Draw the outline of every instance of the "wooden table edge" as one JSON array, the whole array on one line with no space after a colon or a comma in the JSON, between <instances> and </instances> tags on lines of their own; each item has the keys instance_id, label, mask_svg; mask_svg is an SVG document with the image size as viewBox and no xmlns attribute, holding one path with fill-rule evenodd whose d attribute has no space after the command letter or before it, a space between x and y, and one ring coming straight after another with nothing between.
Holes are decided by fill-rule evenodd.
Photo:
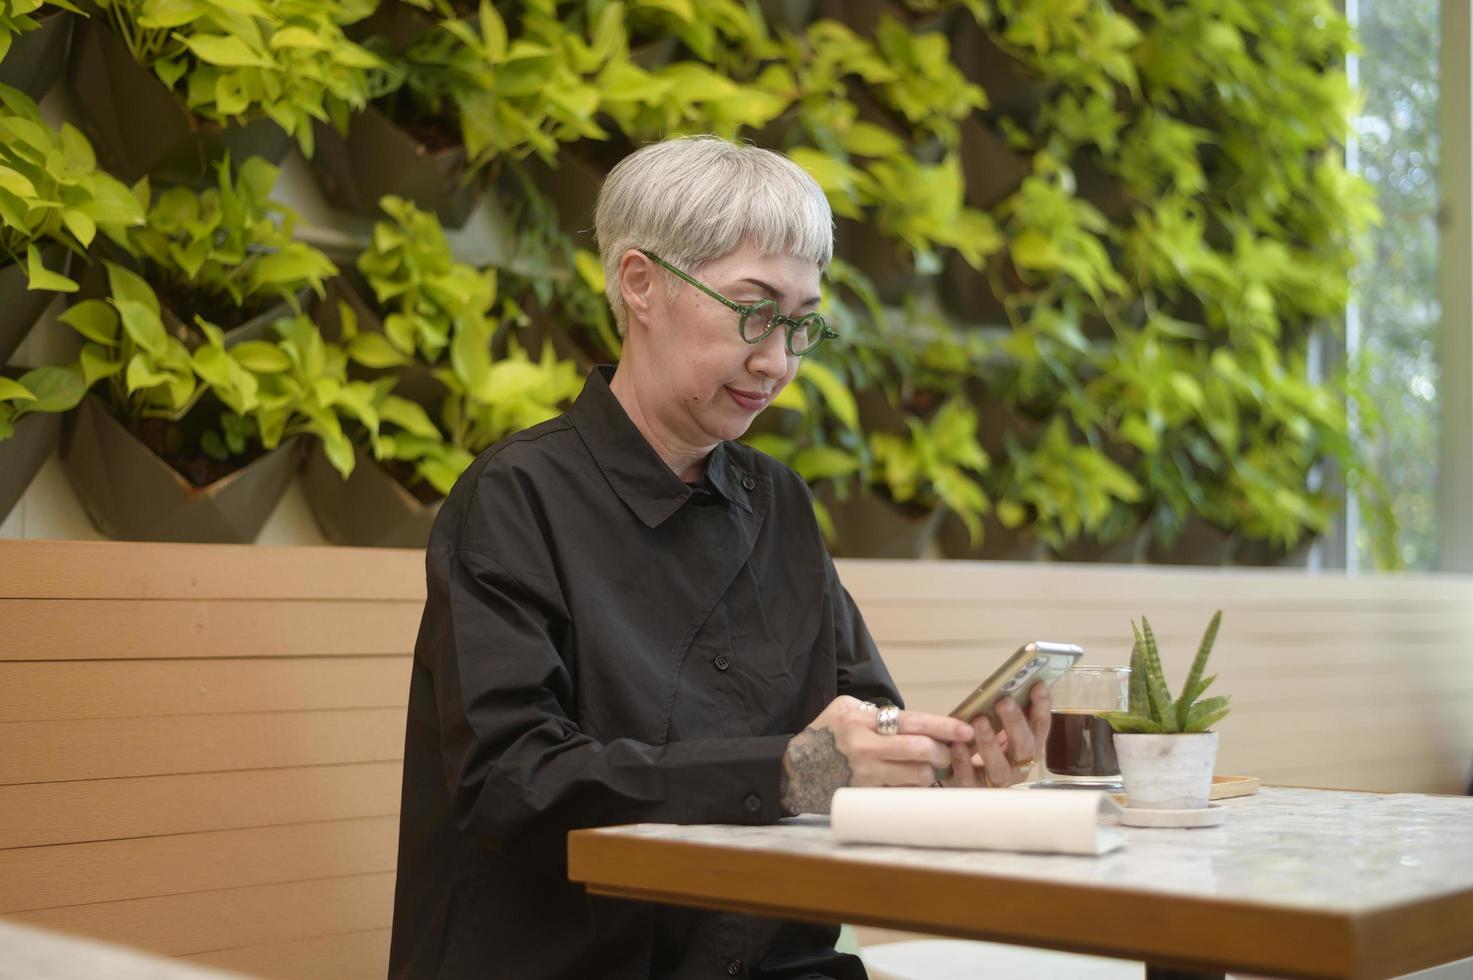
<instances>
[{"instance_id":1,"label":"wooden table edge","mask_svg":"<svg viewBox=\"0 0 1473 980\"><path fill-rule=\"evenodd\" d=\"M911 868L900 878L887 865L838 859L825 855L775 854L708 843L618 835L591 829L571 832L568 839L569 877L595 895L767 916L867 925L1147 961L1154 965L1193 970L1231 970L1283 976L1369 980L1473 955L1473 936L1456 933L1456 923L1473 921L1473 890L1418 900L1367 914L1313 908L1269 907L1241 901L1159 893L1101 883L1088 886L928 868ZM1101 900L1101 891L1131 898L1129 906ZM1424 946L1403 941L1409 932L1421 936ZM979 904L989 909L985 921L975 911ZM1067 935L1052 923L1071 922ZM680 891L667 887L670 880L682 881Z\"/></svg>"}]
</instances>

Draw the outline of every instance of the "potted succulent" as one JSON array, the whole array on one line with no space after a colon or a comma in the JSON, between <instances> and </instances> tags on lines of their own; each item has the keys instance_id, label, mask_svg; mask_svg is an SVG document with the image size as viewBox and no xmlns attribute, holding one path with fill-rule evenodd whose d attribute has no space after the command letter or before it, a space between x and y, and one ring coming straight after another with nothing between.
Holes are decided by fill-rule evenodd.
<instances>
[{"instance_id":1,"label":"potted succulent","mask_svg":"<svg viewBox=\"0 0 1473 980\"><path fill-rule=\"evenodd\" d=\"M7 0L0 8L0 84L12 86L39 101L51 90L65 65L72 34L73 19L69 14L81 14L81 10L64 0Z\"/></svg>"},{"instance_id":2,"label":"potted succulent","mask_svg":"<svg viewBox=\"0 0 1473 980\"><path fill-rule=\"evenodd\" d=\"M1229 696L1202 697L1217 675L1203 676L1221 621L1221 610L1215 613L1205 631L1179 697L1173 699L1163 673L1154 633L1145 617L1136 633L1131 659L1131 675L1128 710L1102 714L1114 730L1114 743L1129 804L1134 809L1200 809L1208 805L1219 735L1211 727L1228 714Z\"/></svg>"},{"instance_id":3,"label":"potted succulent","mask_svg":"<svg viewBox=\"0 0 1473 980\"><path fill-rule=\"evenodd\" d=\"M65 275L70 254L85 252L100 231L110 238L122 241L128 228L143 222L143 211L125 185L97 169L91 146L78 130L66 123L57 131L42 122L34 101L15 89L0 84L0 210L0 335L0 364L6 363L44 310L59 293L76 291L77 283Z\"/></svg>"},{"instance_id":4,"label":"potted succulent","mask_svg":"<svg viewBox=\"0 0 1473 980\"><path fill-rule=\"evenodd\" d=\"M7 517L58 441L63 413L75 407L86 392L79 366L50 365L26 370L0 368L0 522Z\"/></svg>"},{"instance_id":5,"label":"potted succulent","mask_svg":"<svg viewBox=\"0 0 1473 980\"><path fill-rule=\"evenodd\" d=\"M297 444L283 438L285 427L271 421L283 412L280 395L267 388L261 378L283 371L290 363L285 351L266 341L245 341L227 349L220 328L197 320L206 340L192 350L165 329L160 302L144 279L118 264L107 262L108 298L87 299L69 308L60 318L85 338L79 362L85 386L101 385L68 416L63 436L62 463L86 511L103 534L127 540L252 542L297 468ZM265 395L276 394L276 402L266 403Z\"/></svg>"},{"instance_id":6,"label":"potted succulent","mask_svg":"<svg viewBox=\"0 0 1473 980\"><path fill-rule=\"evenodd\" d=\"M126 246L136 268L160 298L166 329L191 347L198 346L204 338L195 321L202 319L223 329L227 346L245 340L272 339L270 324L302 310L309 291L325 297L327 281L338 273L336 266L318 249L294 238L296 213L270 198L280 170L260 157L250 157L233 169L228 156L216 164L217 186L199 191L183 186L170 187L155 195L146 179L138 183L133 191L147 212L145 224L130 230ZM90 286L95 293L102 278L99 270ZM108 255L126 265L123 255Z\"/></svg>"},{"instance_id":7,"label":"potted succulent","mask_svg":"<svg viewBox=\"0 0 1473 980\"><path fill-rule=\"evenodd\" d=\"M97 0L99 12L86 23L70 73L85 128L91 134L110 171L131 181L145 175L207 182L210 165L227 152L239 159L255 154L279 163L294 138L305 157L313 156L316 119L342 118L365 105L388 70L387 64L343 35L341 19L362 14L362 5L320 0L243 5L222 0L201 0L186 4L156 4L142 0Z\"/></svg>"}]
</instances>

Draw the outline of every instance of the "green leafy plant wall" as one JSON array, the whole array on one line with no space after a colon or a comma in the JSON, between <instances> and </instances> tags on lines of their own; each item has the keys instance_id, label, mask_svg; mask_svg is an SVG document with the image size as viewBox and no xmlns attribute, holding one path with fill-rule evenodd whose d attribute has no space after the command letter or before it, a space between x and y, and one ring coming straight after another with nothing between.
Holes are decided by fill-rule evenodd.
<instances>
[{"instance_id":1,"label":"green leafy plant wall","mask_svg":"<svg viewBox=\"0 0 1473 980\"><path fill-rule=\"evenodd\" d=\"M223 122L268 115L311 152L313 119L348 134L366 104L431 156L447 143L465 147L462 180L485 188L512 247L501 268L476 270L451 261L433 216L389 198L357 265L363 291L385 307L383 333L348 328L327 343L370 383L417 360L438 374L449 401L412 410L386 380L364 392L389 414L350 412L377 457L412 463L439 493L484 441L469 431L501 432L546 416L573 391L573 367L618 356L589 232L593 188L611 165L645 142L674 134L712 132L784 151L816 177L838 217L838 247L824 301L844 340L823 348L748 440L797 467L832 508L865 493L908 517L942 512L955 532L941 537L949 554L1100 556L1112 546L1175 561L1204 540L1248 560L1276 560L1330 527L1342 483L1361 493L1373 518L1386 513L1348 438L1346 415L1356 387L1314 354L1342 311L1358 236L1376 216L1364 183L1344 171L1340 148L1355 101L1343 68L1354 43L1344 17L1329 0L970 0L578 0L321 4L312 0L108 0L93 26L112 30L197 113ZM176 236L158 247L208 250L195 216L171 207ZM524 413L493 389L499 378L538 394ZM333 461L348 469L347 448L338 440Z\"/></svg>"}]
</instances>

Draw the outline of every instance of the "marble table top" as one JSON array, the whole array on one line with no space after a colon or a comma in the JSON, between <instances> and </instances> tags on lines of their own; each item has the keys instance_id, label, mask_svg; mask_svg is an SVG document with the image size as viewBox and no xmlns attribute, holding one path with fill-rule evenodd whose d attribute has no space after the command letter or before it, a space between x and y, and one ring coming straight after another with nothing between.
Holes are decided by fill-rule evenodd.
<instances>
[{"instance_id":1,"label":"marble table top","mask_svg":"<svg viewBox=\"0 0 1473 980\"><path fill-rule=\"evenodd\" d=\"M1223 826L1198 829L1125 828L1127 847L1099 858L846 844L835 841L825 816L800 816L769 827L646 824L600 829L586 833L660 839L733 848L963 873L1245 902L1260 905L1360 914L1453 893L1473 892L1473 798L1417 795L1394 795L1267 787L1254 796L1221 801L1229 811Z\"/></svg>"}]
</instances>

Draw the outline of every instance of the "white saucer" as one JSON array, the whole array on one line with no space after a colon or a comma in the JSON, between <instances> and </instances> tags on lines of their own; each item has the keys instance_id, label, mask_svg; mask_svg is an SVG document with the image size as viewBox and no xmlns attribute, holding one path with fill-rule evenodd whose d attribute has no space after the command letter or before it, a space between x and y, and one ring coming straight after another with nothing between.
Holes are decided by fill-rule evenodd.
<instances>
[{"instance_id":1,"label":"white saucer","mask_svg":"<svg viewBox=\"0 0 1473 980\"><path fill-rule=\"evenodd\" d=\"M1197 828L1218 826L1224 822L1228 810L1219 804L1211 803L1204 809L1150 809L1122 807L1119 818L1120 824L1135 827L1170 828Z\"/></svg>"}]
</instances>

